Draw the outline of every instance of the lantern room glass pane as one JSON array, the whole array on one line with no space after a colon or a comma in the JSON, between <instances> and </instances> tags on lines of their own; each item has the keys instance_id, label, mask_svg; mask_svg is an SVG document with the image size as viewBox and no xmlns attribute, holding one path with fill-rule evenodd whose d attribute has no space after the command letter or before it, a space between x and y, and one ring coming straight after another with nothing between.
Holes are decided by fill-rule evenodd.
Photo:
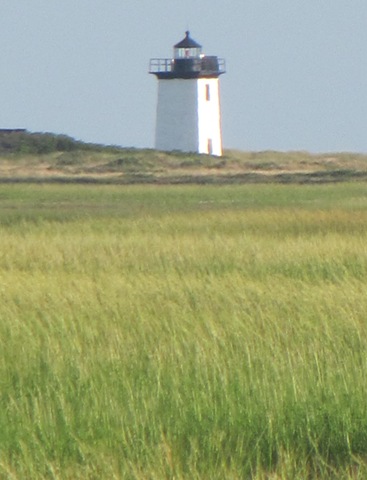
<instances>
[{"instance_id":1,"label":"lantern room glass pane","mask_svg":"<svg viewBox=\"0 0 367 480\"><path fill-rule=\"evenodd\" d=\"M196 58L200 57L201 52L201 48L175 48L174 51L174 58L179 58L183 59L184 58Z\"/></svg>"}]
</instances>

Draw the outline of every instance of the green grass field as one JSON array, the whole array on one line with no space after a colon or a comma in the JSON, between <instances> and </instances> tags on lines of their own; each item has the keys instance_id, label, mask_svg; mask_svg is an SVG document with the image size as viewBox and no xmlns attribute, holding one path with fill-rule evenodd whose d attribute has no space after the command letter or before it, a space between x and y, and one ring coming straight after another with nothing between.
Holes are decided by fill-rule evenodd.
<instances>
[{"instance_id":1,"label":"green grass field","mask_svg":"<svg viewBox=\"0 0 367 480\"><path fill-rule=\"evenodd\" d=\"M0 480L56 479L61 480L107 479L203 479L207 480L238 479L367 479L367 188L362 182L337 185L155 186L1 185L0 195Z\"/></svg>"}]
</instances>

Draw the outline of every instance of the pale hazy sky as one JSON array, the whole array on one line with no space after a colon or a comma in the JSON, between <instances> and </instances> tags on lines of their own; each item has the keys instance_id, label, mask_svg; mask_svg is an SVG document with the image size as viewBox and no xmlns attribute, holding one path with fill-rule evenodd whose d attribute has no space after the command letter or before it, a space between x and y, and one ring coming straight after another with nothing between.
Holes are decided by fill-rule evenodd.
<instances>
[{"instance_id":1,"label":"pale hazy sky","mask_svg":"<svg viewBox=\"0 0 367 480\"><path fill-rule=\"evenodd\" d=\"M227 73L221 77L222 126L224 147L246 150L308 150L314 152L339 151L367 152L367 62L366 57L367 35L367 0L361 0L117 0L0 0L0 63L1 67L0 110L0 128L24 127L29 130L64 133L85 141L139 147L153 147L157 90L157 79L147 73L150 57L171 57L172 45L183 39L185 30L189 29L192 37L202 45L205 53L226 58Z\"/></svg>"}]
</instances>

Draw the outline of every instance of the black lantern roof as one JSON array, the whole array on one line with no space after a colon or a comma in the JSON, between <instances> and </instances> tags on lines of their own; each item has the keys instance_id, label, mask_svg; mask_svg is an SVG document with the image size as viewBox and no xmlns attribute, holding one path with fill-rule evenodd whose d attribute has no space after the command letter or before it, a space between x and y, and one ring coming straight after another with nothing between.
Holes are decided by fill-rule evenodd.
<instances>
[{"instance_id":1,"label":"black lantern roof","mask_svg":"<svg viewBox=\"0 0 367 480\"><path fill-rule=\"evenodd\" d=\"M185 31L186 35L184 39L175 45L174 44L174 48L201 48L203 47L190 37L190 33L189 31Z\"/></svg>"}]
</instances>

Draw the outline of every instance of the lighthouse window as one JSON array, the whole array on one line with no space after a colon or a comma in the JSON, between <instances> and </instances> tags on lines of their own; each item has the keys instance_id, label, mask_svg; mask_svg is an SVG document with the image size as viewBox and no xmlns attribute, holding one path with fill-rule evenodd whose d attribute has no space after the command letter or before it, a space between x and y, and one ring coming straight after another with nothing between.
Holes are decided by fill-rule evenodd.
<instances>
[{"instance_id":1,"label":"lighthouse window","mask_svg":"<svg viewBox=\"0 0 367 480\"><path fill-rule=\"evenodd\" d=\"M175 49L175 58L185 58L185 49L183 48L177 48L179 49Z\"/></svg>"},{"instance_id":2,"label":"lighthouse window","mask_svg":"<svg viewBox=\"0 0 367 480\"><path fill-rule=\"evenodd\" d=\"M199 58L201 53L201 49L199 48L193 48L189 47L191 48L175 48L174 51L174 58L184 59L191 58Z\"/></svg>"},{"instance_id":3,"label":"lighthouse window","mask_svg":"<svg viewBox=\"0 0 367 480\"><path fill-rule=\"evenodd\" d=\"M209 101L210 101L210 85L208 84L206 84L206 100Z\"/></svg>"}]
</instances>

